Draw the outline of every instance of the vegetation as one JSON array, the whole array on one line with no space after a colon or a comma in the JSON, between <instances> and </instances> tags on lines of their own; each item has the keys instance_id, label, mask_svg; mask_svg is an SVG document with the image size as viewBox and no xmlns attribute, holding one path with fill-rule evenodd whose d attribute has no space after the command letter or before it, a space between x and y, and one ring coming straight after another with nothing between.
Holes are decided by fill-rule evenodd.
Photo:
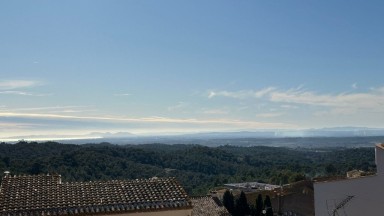
<instances>
[{"instance_id":1,"label":"vegetation","mask_svg":"<svg viewBox=\"0 0 384 216\"><path fill-rule=\"evenodd\" d=\"M239 197L236 201L235 210L235 216L242 216L249 215L250 211L250 208L248 204L247 199L244 192L242 191Z\"/></svg>"},{"instance_id":2,"label":"vegetation","mask_svg":"<svg viewBox=\"0 0 384 216\"><path fill-rule=\"evenodd\" d=\"M224 207L228 210L229 213L233 215L235 211L234 197L232 193L228 190L226 190L223 195L223 203Z\"/></svg>"},{"instance_id":3,"label":"vegetation","mask_svg":"<svg viewBox=\"0 0 384 216\"><path fill-rule=\"evenodd\" d=\"M262 212L263 208L263 201L262 196L263 195L259 194L256 200L255 210L253 211L257 214L254 215L259 216L260 216Z\"/></svg>"},{"instance_id":4,"label":"vegetation","mask_svg":"<svg viewBox=\"0 0 384 216\"><path fill-rule=\"evenodd\" d=\"M223 204L231 215L236 216L243 216L247 215L256 216L263 216L261 215L273 216L273 213L272 204L269 196L267 194L263 202L262 196L260 193L255 201L255 205L249 205L249 203L247 200L245 193L243 191L241 192L239 197L235 200L233 194L228 190L226 190L223 196Z\"/></svg>"},{"instance_id":5,"label":"vegetation","mask_svg":"<svg viewBox=\"0 0 384 216\"><path fill-rule=\"evenodd\" d=\"M266 212L266 214L264 215L269 216L273 216L273 213L271 201L269 196L267 195L264 201L264 208Z\"/></svg>"},{"instance_id":6,"label":"vegetation","mask_svg":"<svg viewBox=\"0 0 384 216\"><path fill-rule=\"evenodd\" d=\"M173 176L177 178L190 195L203 195L211 188L227 183L250 181L257 181L275 184L285 184L307 178L329 175L344 175L347 170L358 169L369 171L374 171L374 148L349 149L339 148L317 149L293 149L277 147L245 147L223 146L214 148L197 145L167 145L161 144L139 145L128 145L120 146L107 143L80 145L61 144L53 142L35 143L20 142L15 144L0 143L0 171L10 170L12 174L27 174L56 173L61 174L64 181L82 181L116 179L126 179L147 178L155 176Z\"/></svg>"}]
</instances>

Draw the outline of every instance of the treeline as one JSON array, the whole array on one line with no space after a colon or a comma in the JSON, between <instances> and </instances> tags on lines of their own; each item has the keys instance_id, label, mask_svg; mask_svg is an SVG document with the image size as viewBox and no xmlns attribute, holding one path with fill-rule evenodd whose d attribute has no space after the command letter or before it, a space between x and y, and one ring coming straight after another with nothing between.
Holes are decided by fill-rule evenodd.
<instances>
[{"instance_id":1,"label":"treeline","mask_svg":"<svg viewBox=\"0 0 384 216\"><path fill-rule=\"evenodd\" d=\"M374 148L346 149L334 149L308 150L270 147L243 147L223 146L214 148L197 145L169 145L159 144L137 145L113 145L108 143L79 145L62 144L53 142L38 143L34 142L21 142L14 144L0 143L0 171L10 170L12 174L30 174L53 173L61 174L64 181L82 181L116 179L126 179L147 178L155 176L173 176L177 178L190 195L203 195L210 188L233 182L256 181L277 184L283 184L317 176L345 174L346 170L359 169L370 171L374 171Z\"/></svg>"},{"instance_id":2,"label":"treeline","mask_svg":"<svg viewBox=\"0 0 384 216\"><path fill-rule=\"evenodd\" d=\"M244 216L248 215L253 216L260 216L264 215L269 216L273 216L273 210L271 200L270 198L267 194L264 200L264 202L261 194L259 194L254 203L254 204L249 205L246 196L244 192L242 191L237 199L235 199L234 195L228 190L227 189L223 195L223 204L230 214L234 216Z\"/></svg>"}]
</instances>

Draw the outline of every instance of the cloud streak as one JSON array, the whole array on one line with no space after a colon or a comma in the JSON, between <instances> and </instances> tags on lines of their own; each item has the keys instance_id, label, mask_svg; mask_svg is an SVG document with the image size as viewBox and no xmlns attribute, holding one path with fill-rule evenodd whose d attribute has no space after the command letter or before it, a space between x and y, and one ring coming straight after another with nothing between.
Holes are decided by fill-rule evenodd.
<instances>
[{"instance_id":1,"label":"cloud streak","mask_svg":"<svg viewBox=\"0 0 384 216\"><path fill-rule=\"evenodd\" d=\"M53 94L46 94L36 93L21 91L0 91L0 94L5 95L10 95L27 96L31 96L40 97L49 96Z\"/></svg>"},{"instance_id":2,"label":"cloud streak","mask_svg":"<svg viewBox=\"0 0 384 216\"><path fill-rule=\"evenodd\" d=\"M273 118L278 117L283 115L285 113L275 112L272 112L268 113L261 113L256 115L257 117L266 118Z\"/></svg>"},{"instance_id":3,"label":"cloud streak","mask_svg":"<svg viewBox=\"0 0 384 216\"><path fill-rule=\"evenodd\" d=\"M249 90L244 90L232 92L230 91L209 91L208 96L208 98L221 97L226 97L238 99L256 98L260 98L266 95L275 90L275 88L273 87L269 87L257 91Z\"/></svg>"},{"instance_id":4,"label":"cloud streak","mask_svg":"<svg viewBox=\"0 0 384 216\"><path fill-rule=\"evenodd\" d=\"M384 87L376 89L372 89L368 92L348 93L321 94L299 88L290 89L285 91L271 87L259 90L245 90L229 92L231 91L217 91L219 92L210 91L208 98L219 97L223 97L239 99L245 99L249 98L258 99L262 98L274 103L283 103L285 104L280 106L286 108L291 107L295 107L299 105L305 105L335 108L342 108L365 109L384 111Z\"/></svg>"},{"instance_id":5,"label":"cloud streak","mask_svg":"<svg viewBox=\"0 0 384 216\"><path fill-rule=\"evenodd\" d=\"M36 112L55 113L78 113L85 112L98 111L95 109L86 109L90 107L84 106L57 106L41 107L37 107L17 108L8 108L4 106L2 108L0 105L0 111L16 112L31 112L29 111Z\"/></svg>"},{"instance_id":6,"label":"cloud streak","mask_svg":"<svg viewBox=\"0 0 384 216\"><path fill-rule=\"evenodd\" d=\"M28 80L2 80L4 81L0 81L0 90L10 90L17 89L28 88L37 86L41 85L41 83L40 81Z\"/></svg>"},{"instance_id":7,"label":"cloud streak","mask_svg":"<svg viewBox=\"0 0 384 216\"><path fill-rule=\"evenodd\" d=\"M224 115L229 113L229 111L224 109L206 109L201 113L211 115Z\"/></svg>"},{"instance_id":8,"label":"cloud streak","mask_svg":"<svg viewBox=\"0 0 384 216\"><path fill-rule=\"evenodd\" d=\"M118 97L121 96L119 97L124 96L122 97L127 96L132 96L132 94L128 93L117 93L113 95Z\"/></svg>"},{"instance_id":9,"label":"cloud streak","mask_svg":"<svg viewBox=\"0 0 384 216\"><path fill-rule=\"evenodd\" d=\"M33 128L37 126L41 126L40 124L26 123L22 123L6 122L0 122L0 126L3 130L10 129L14 130L15 129L20 129Z\"/></svg>"},{"instance_id":10,"label":"cloud streak","mask_svg":"<svg viewBox=\"0 0 384 216\"><path fill-rule=\"evenodd\" d=\"M295 90L289 90L284 92L280 91L271 92L269 96L270 101L275 102L279 102L301 104L316 106L331 107L335 108L346 107L353 107L356 109L378 109L382 110L384 103L384 91L380 90L373 91L365 93L350 93L328 94L318 94L314 92L309 91Z\"/></svg>"},{"instance_id":11,"label":"cloud streak","mask_svg":"<svg viewBox=\"0 0 384 216\"><path fill-rule=\"evenodd\" d=\"M90 121L112 122L133 123L156 123L192 125L223 125L234 126L244 128L292 128L296 127L295 125L280 123L261 122L240 120L226 119L206 119L184 118L186 119L179 118L157 117L159 116L138 118L133 118L121 116L81 116L69 115L57 114L35 113L27 113L5 112L0 112L0 117L15 117L19 118L42 119L64 120L75 121L83 120Z\"/></svg>"},{"instance_id":12,"label":"cloud streak","mask_svg":"<svg viewBox=\"0 0 384 216\"><path fill-rule=\"evenodd\" d=\"M185 102L178 102L176 105L170 106L166 109L169 111L183 110L187 109L189 104Z\"/></svg>"},{"instance_id":13,"label":"cloud streak","mask_svg":"<svg viewBox=\"0 0 384 216\"><path fill-rule=\"evenodd\" d=\"M43 84L41 81L31 80L0 80L0 95L6 95L27 96L33 96L38 97L49 96L53 94L47 94L37 93L24 90L27 89L35 87L40 86Z\"/></svg>"}]
</instances>

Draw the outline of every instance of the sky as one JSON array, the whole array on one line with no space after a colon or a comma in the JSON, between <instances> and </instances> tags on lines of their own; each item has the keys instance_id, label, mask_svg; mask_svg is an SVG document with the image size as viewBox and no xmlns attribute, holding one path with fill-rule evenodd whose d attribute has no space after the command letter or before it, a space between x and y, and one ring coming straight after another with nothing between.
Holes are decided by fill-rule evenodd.
<instances>
[{"instance_id":1,"label":"sky","mask_svg":"<svg viewBox=\"0 0 384 216\"><path fill-rule=\"evenodd\" d=\"M191 1L169 0L77 0L59 1L37 0L12 1L0 0L0 139L16 137L47 137L88 136L95 132L110 133L124 132L142 135L152 135L223 131L254 131L268 129L297 129L350 126L384 128L384 1L303 0L277 1L245 0L197 0Z\"/></svg>"}]
</instances>

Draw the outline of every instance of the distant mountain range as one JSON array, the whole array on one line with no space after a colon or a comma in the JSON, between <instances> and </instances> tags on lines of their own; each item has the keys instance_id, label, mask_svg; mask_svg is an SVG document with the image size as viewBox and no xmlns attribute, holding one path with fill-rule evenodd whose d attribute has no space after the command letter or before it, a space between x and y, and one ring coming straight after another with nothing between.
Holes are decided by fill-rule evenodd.
<instances>
[{"instance_id":1,"label":"distant mountain range","mask_svg":"<svg viewBox=\"0 0 384 216\"><path fill-rule=\"evenodd\" d=\"M45 141L49 140L62 141L65 143L94 143L107 142L119 144L124 143L133 143L137 144L150 143L168 143L170 144L183 143L187 144L196 143L208 142L208 140L222 139L241 139L264 138L296 138L319 137L367 137L384 136L384 129L378 128L354 127L334 127L332 128L310 129L286 130L268 130L250 131L228 132L211 132L187 134L175 135L137 135L129 132L107 133L94 132L89 134L72 136L69 135L65 136L62 135L58 136L52 135L48 136L40 135L28 136L10 137L6 139L0 139L0 141L4 141L9 142L21 140L38 141Z\"/></svg>"},{"instance_id":2,"label":"distant mountain range","mask_svg":"<svg viewBox=\"0 0 384 216\"><path fill-rule=\"evenodd\" d=\"M384 129L375 128L355 127L336 127L332 128L311 129L289 130L263 130L251 132L250 131L230 132L220 132L204 133L200 133L185 135L181 135L186 137L215 138L274 138L297 137L351 137L358 136L356 137L367 136L384 136Z\"/></svg>"}]
</instances>

